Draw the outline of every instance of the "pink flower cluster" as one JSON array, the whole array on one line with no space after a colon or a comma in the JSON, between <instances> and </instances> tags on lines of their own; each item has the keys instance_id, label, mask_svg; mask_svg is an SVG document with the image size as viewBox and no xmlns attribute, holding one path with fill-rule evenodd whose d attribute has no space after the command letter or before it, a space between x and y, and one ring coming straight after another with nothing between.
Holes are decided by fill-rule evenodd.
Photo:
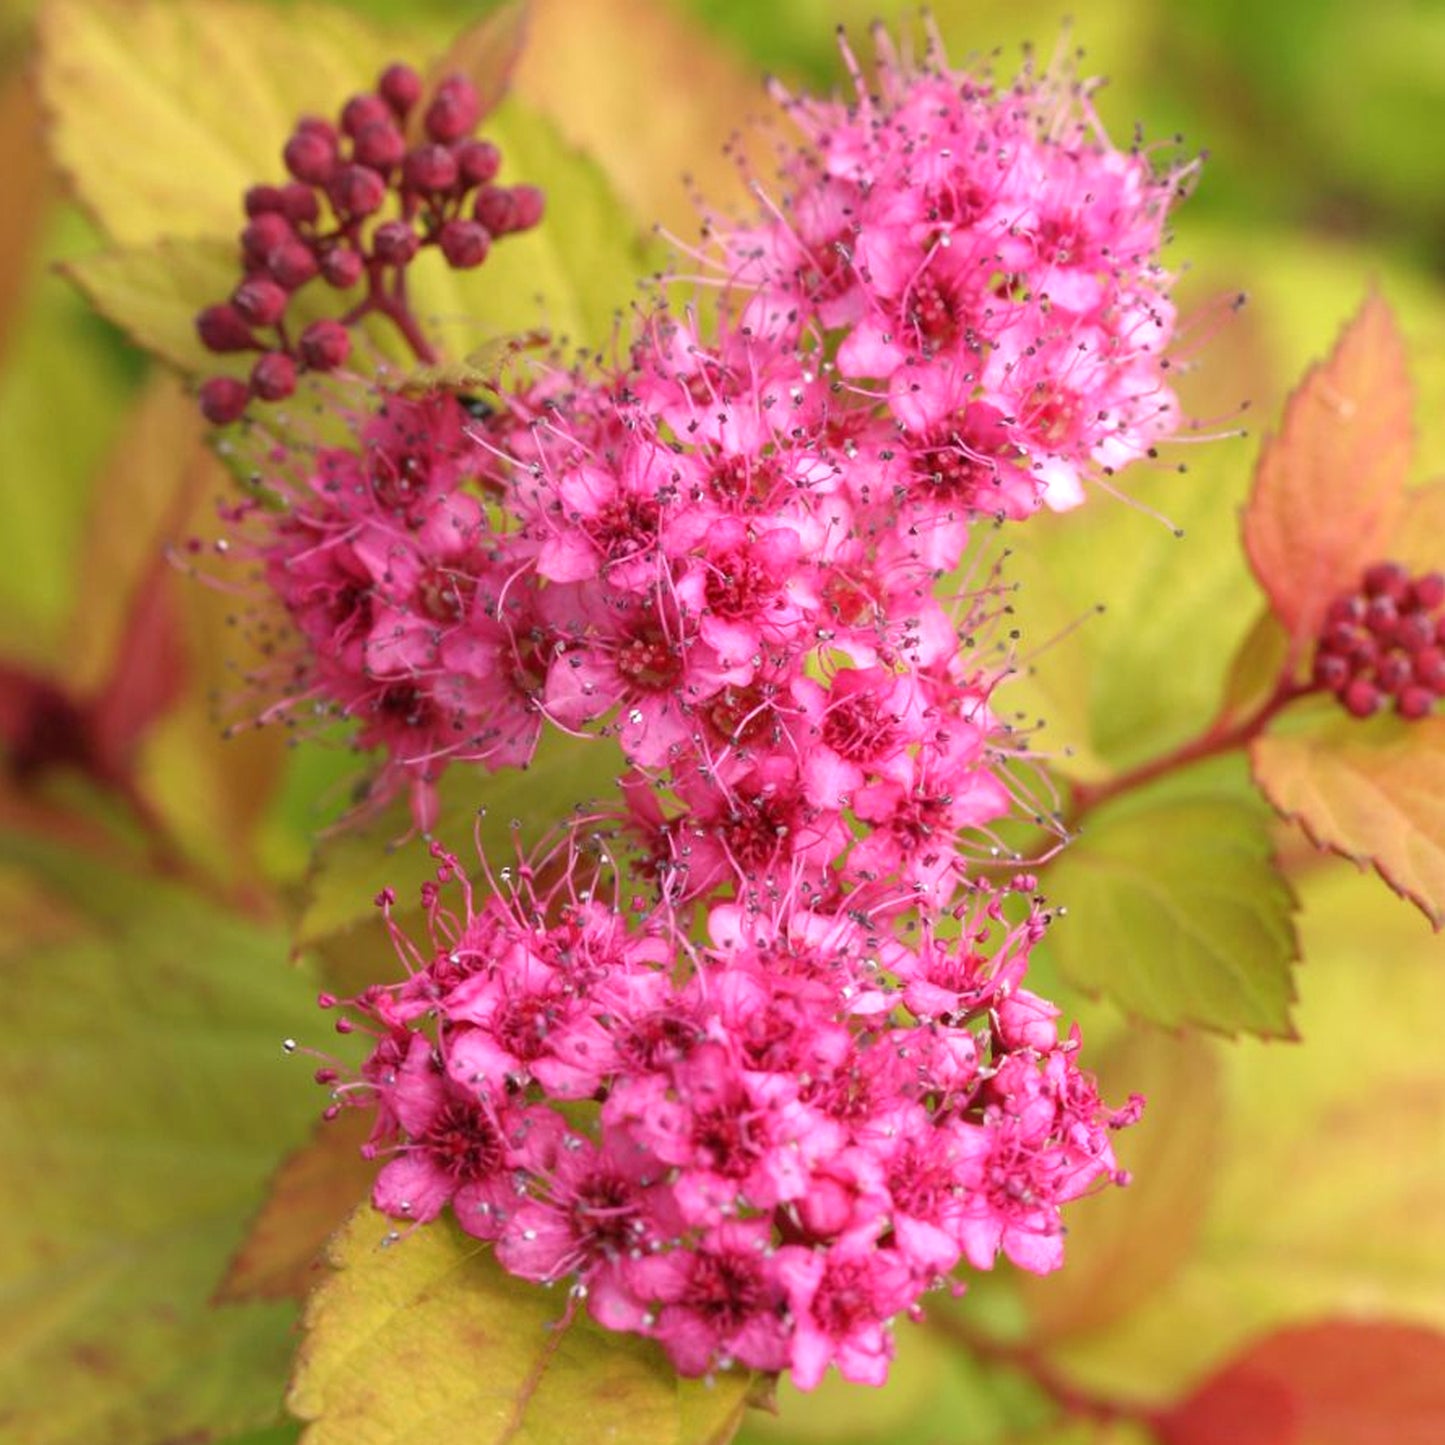
<instances>
[{"instance_id":1,"label":"pink flower cluster","mask_svg":"<svg viewBox=\"0 0 1445 1445\"><path fill-rule=\"evenodd\" d=\"M1027 876L995 889L974 876L993 824L1020 809L991 702L999 588L965 581L973 527L1079 501L1082 482L1146 454L1178 424L1164 356L1173 322L1157 254L1168 203L1185 178L1107 144L1079 87L1026 74L1006 90L930 59L907 67L884 49L876 98L861 85L854 105L787 102L804 140L788 159L784 197L742 225L713 224L705 256L724 268L714 328L659 301L639 321L628 356L603 376L539 366L486 400L389 396L344 445L275 453L262 496L242 506L264 574L296 628L288 690L361 720L359 742L386 755L379 796L405 785L421 828L435 820L437 777L450 761L525 767L544 726L615 739L627 763L620 800L475 902L454 859L441 853L441 879L464 889L461 917L428 888L429 941L419 949L393 928L410 977L349 1001L377 1036L372 1056L340 1100L376 1110L377 1207L400 1220L425 1221L447 1208L518 1276L578 1283L603 1324L656 1337L686 1374L737 1362L815 1385L831 1362L850 1380L881 1381L892 1349L888 1323L963 1263L986 1270L998 1252L1036 1272L1061 1262L1060 1205L1119 1176L1108 1134L1138 1113L1104 1109L1052 1007L1021 986L1045 917Z\"/></svg>"},{"instance_id":2,"label":"pink flower cluster","mask_svg":"<svg viewBox=\"0 0 1445 1445\"><path fill-rule=\"evenodd\" d=\"M1108 1181L1121 1182L1108 1134L1137 1118L1140 1102L1109 1112L1076 1062L1077 1031L1060 1040L1054 1007L1019 985L1044 921L1026 876L1002 890L971 884L947 916L905 941L884 907L872 913L856 893L830 907L793 897L758 908L740 886L721 890L702 907L679 910L664 897L624 899L603 839L577 830L554 853L503 877L478 907L458 863L438 849L440 883L425 887L428 937L420 948L391 924L410 977L349 1001L377 1037L359 1080L338 1086L337 1102L376 1110L370 1153L388 1160L375 1183L374 1205L400 1221L428 1222L448 1207L464 1230L495 1245L502 1266L524 1279L573 1282L603 1326L655 1337L683 1374L698 1375L736 1363L815 1386L831 1363L849 1380L881 1384L892 1354L891 1321L963 1263L986 1271L1000 1251L1021 1268L1045 1273L1063 1262L1060 1205ZM445 883L455 880L466 906L459 917L444 902ZM328 1067L317 1078L337 1088L338 1072ZM705 941L690 942L695 912Z\"/></svg>"}]
</instances>

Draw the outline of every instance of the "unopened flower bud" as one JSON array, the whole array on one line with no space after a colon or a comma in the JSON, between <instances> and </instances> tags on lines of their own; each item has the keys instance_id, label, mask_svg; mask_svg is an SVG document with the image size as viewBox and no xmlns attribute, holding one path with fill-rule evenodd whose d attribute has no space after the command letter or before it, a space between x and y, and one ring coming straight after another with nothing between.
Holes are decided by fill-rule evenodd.
<instances>
[{"instance_id":1,"label":"unopened flower bud","mask_svg":"<svg viewBox=\"0 0 1445 1445\"><path fill-rule=\"evenodd\" d=\"M1383 695L1373 682L1363 677L1356 677L1347 686L1341 695L1341 700L1346 709L1354 716L1362 719L1370 716L1380 709L1383 701Z\"/></svg>"},{"instance_id":2,"label":"unopened flower bud","mask_svg":"<svg viewBox=\"0 0 1445 1445\"><path fill-rule=\"evenodd\" d=\"M500 168L501 156L497 146L485 140L465 140L456 146L453 152L457 162L460 177L468 187L484 185L492 180Z\"/></svg>"},{"instance_id":3,"label":"unopened flower bud","mask_svg":"<svg viewBox=\"0 0 1445 1445\"><path fill-rule=\"evenodd\" d=\"M338 211L345 216L363 216L372 214L383 204L387 191L385 180L375 171L362 165L350 164L338 171L328 188L328 192Z\"/></svg>"},{"instance_id":4,"label":"unopened flower bud","mask_svg":"<svg viewBox=\"0 0 1445 1445\"><path fill-rule=\"evenodd\" d=\"M1412 684L1401 689L1396 699L1396 708L1399 715L1409 721L1421 720L1431 713L1437 695L1428 688Z\"/></svg>"},{"instance_id":5,"label":"unopened flower bud","mask_svg":"<svg viewBox=\"0 0 1445 1445\"><path fill-rule=\"evenodd\" d=\"M505 235L515 227L516 205L511 191L504 187L487 186L479 191L473 206L473 217L494 236Z\"/></svg>"},{"instance_id":6,"label":"unopened flower bud","mask_svg":"<svg viewBox=\"0 0 1445 1445\"><path fill-rule=\"evenodd\" d=\"M311 185L325 185L337 165L337 151L334 141L315 131L298 130L287 142L283 152L283 158L288 171L299 181Z\"/></svg>"},{"instance_id":7,"label":"unopened flower bud","mask_svg":"<svg viewBox=\"0 0 1445 1445\"><path fill-rule=\"evenodd\" d=\"M409 189L427 193L449 191L458 179L458 167L456 159L448 148L439 144L422 144L407 154L403 163L403 181Z\"/></svg>"},{"instance_id":8,"label":"unopened flower bud","mask_svg":"<svg viewBox=\"0 0 1445 1445\"><path fill-rule=\"evenodd\" d=\"M398 220L384 223L376 228L372 240L373 252L377 259L389 265L406 265L416 254L420 244L419 239L409 223Z\"/></svg>"},{"instance_id":9,"label":"unopened flower bud","mask_svg":"<svg viewBox=\"0 0 1445 1445\"><path fill-rule=\"evenodd\" d=\"M273 185L256 185L247 189L244 198L244 208L247 216L253 218L267 213L284 211L283 189Z\"/></svg>"},{"instance_id":10,"label":"unopened flower bud","mask_svg":"<svg viewBox=\"0 0 1445 1445\"><path fill-rule=\"evenodd\" d=\"M513 231L521 231L531 229L541 221L545 208L545 195L541 189L533 185L524 184L511 187L514 208Z\"/></svg>"},{"instance_id":11,"label":"unopened flower bud","mask_svg":"<svg viewBox=\"0 0 1445 1445\"><path fill-rule=\"evenodd\" d=\"M474 87L461 76L452 76L442 82L426 110L424 124L427 133L434 141L445 143L456 140L472 131L480 117L480 103Z\"/></svg>"},{"instance_id":12,"label":"unopened flower bud","mask_svg":"<svg viewBox=\"0 0 1445 1445\"><path fill-rule=\"evenodd\" d=\"M341 112L341 128L348 135L357 138L365 128L374 123L391 120L391 108L382 97L373 93L361 93L349 98Z\"/></svg>"},{"instance_id":13,"label":"unopened flower bud","mask_svg":"<svg viewBox=\"0 0 1445 1445\"><path fill-rule=\"evenodd\" d=\"M338 246L329 249L320 260L320 273L329 284L339 289L347 289L357 284L364 274L365 262L363 257L358 251Z\"/></svg>"},{"instance_id":14,"label":"unopened flower bud","mask_svg":"<svg viewBox=\"0 0 1445 1445\"><path fill-rule=\"evenodd\" d=\"M245 382L230 377L212 377L200 387L199 398L202 414L214 425L226 425L237 420L244 412L251 394Z\"/></svg>"},{"instance_id":15,"label":"unopened flower bud","mask_svg":"<svg viewBox=\"0 0 1445 1445\"><path fill-rule=\"evenodd\" d=\"M1381 562L1368 567L1364 577L1364 588L1369 597L1387 597L1393 602L1397 603L1403 600L1408 589L1408 576L1404 568L1394 562Z\"/></svg>"},{"instance_id":16,"label":"unopened flower bud","mask_svg":"<svg viewBox=\"0 0 1445 1445\"><path fill-rule=\"evenodd\" d=\"M1412 581L1409 591L1409 599L1415 607L1428 612L1433 611L1445 604L1445 576L1438 572L1429 572Z\"/></svg>"},{"instance_id":17,"label":"unopened flower bud","mask_svg":"<svg viewBox=\"0 0 1445 1445\"><path fill-rule=\"evenodd\" d=\"M334 370L345 362L350 350L350 335L341 321L323 319L312 323L303 331L298 346L300 357L307 368L314 371L325 372Z\"/></svg>"},{"instance_id":18,"label":"unopened flower bud","mask_svg":"<svg viewBox=\"0 0 1445 1445\"><path fill-rule=\"evenodd\" d=\"M252 219L241 233L242 249L248 262L262 265L271 251L285 242L295 239L295 232L284 216L273 212L267 212Z\"/></svg>"},{"instance_id":19,"label":"unopened flower bud","mask_svg":"<svg viewBox=\"0 0 1445 1445\"><path fill-rule=\"evenodd\" d=\"M405 64L395 63L386 68L378 79L377 90L398 118L404 118L416 104L422 94L422 81L417 72Z\"/></svg>"},{"instance_id":20,"label":"unopened flower bud","mask_svg":"<svg viewBox=\"0 0 1445 1445\"><path fill-rule=\"evenodd\" d=\"M261 276L254 276L241 283L232 295L232 304L239 317L251 325L267 327L274 326L283 315L289 299L287 290L275 281Z\"/></svg>"},{"instance_id":21,"label":"unopened flower bud","mask_svg":"<svg viewBox=\"0 0 1445 1445\"><path fill-rule=\"evenodd\" d=\"M400 131L389 117L368 123L357 133L353 149L353 157L355 161L381 172L388 172L400 163L406 152L406 142Z\"/></svg>"},{"instance_id":22,"label":"unopened flower bud","mask_svg":"<svg viewBox=\"0 0 1445 1445\"><path fill-rule=\"evenodd\" d=\"M295 181L280 189L280 210L294 226L312 224L319 218L320 209L315 190L310 186Z\"/></svg>"},{"instance_id":23,"label":"unopened flower bud","mask_svg":"<svg viewBox=\"0 0 1445 1445\"><path fill-rule=\"evenodd\" d=\"M251 387L255 395L266 401L280 401L293 394L296 384L297 370L294 360L283 352L273 351L265 354L257 361L251 372Z\"/></svg>"},{"instance_id":24,"label":"unopened flower bud","mask_svg":"<svg viewBox=\"0 0 1445 1445\"><path fill-rule=\"evenodd\" d=\"M203 345L211 352L225 353L251 349L256 343L249 326L235 306L228 303L206 307L196 318L197 331Z\"/></svg>"},{"instance_id":25,"label":"unopened flower bud","mask_svg":"<svg viewBox=\"0 0 1445 1445\"><path fill-rule=\"evenodd\" d=\"M318 264L312 249L301 241L297 240L284 243L271 251L266 258L266 268L281 286L289 290L295 290L318 274Z\"/></svg>"},{"instance_id":26,"label":"unopened flower bud","mask_svg":"<svg viewBox=\"0 0 1445 1445\"><path fill-rule=\"evenodd\" d=\"M486 258L490 245L490 237L486 229L475 221L450 220L443 225L438 236L440 248L449 264L456 269L468 269L481 264Z\"/></svg>"}]
</instances>

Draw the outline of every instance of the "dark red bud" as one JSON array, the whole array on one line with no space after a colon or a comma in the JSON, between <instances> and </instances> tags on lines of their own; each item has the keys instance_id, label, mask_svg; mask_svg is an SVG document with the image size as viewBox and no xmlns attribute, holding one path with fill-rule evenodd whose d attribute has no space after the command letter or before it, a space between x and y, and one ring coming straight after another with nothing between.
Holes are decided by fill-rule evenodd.
<instances>
[{"instance_id":1,"label":"dark red bud","mask_svg":"<svg viewBox=\"0 0 1445 1445\"><path fill-rule=\"evenodd\" d=\"M1391 640L1394 636L1398 621L1398 610L1394 598L1386 593L1377 593L1372 595L1366 609L1366 624L1378 639Z\"/></svg>"},{"instance_id":2,"label":"dark red bud","mask_svg":"<svg viewBox=\"0 0 1445 1445\"><path fill-rule=\"evenodd\" d=\"M1352 674L1349 664L1344 657L1332 653L1322 652L1315 658L1314 671L1315 681L1321 686L1331 691L1338 691L1347 681Z\"/></svg>"},{"instance_id":3,"label":"dark red bud","mask_svg":"<svg viewBox=\"0 0 1445 1445\"><path fill-rule=\"evenodd\" d=\"M271 185L256 185L247 189L244 198L244 207L247 217L252 218L268 213L285 211L282 188Z\"/></svg>"},{"instance_id":4,"label":"dark red bud","mask_svg":"<svg viewBox=\"0 0 1445 1445\"><path fill-rule=\"evenodd\" d=\"M1426 611L1434 611L1445 602L1445 576L1438 572L1431 572L1423 575L1412 582L1410 589L1410 599L1416 607Z\"/></svg>"},{"instance_id":5,"label":"dark red bud","mask_svg":"<svg viewBox=\"0 0 1445 1445\"><path fill-rule=\"evenodd\" d=\"M287 290L295 290L317 275L319 268L315 255L310 247L299 241L291 241L276 247L266 258L267 271Z\"/></svg>"},{"instance_id":6,"label":"dark red bud","mask_svg":"<svg viewBox=\"0 0 1445 1445\"><path fill-rule=\"evenodd\" d=\"M1395 633L1395 640L1398 645L1412 652L1433 645L1435 632L1435 620L1426 613L1418 611L1404 613L1399 619Z\"/></svg>"},{"instance_id":7,"label":"dark red bud","mask_svg":"<svg viewBox=\"0 0 1445 1445\"><path fill-rule=\"evenodd\" d=\"M197 331L203 345L210 351L221 353L235 352L252 349L256 343L249 326L236 308L229 303L206 307L196 318Z\"/></svg>"},{"instance_id":8,"label":"dark red bud","mask_svg":"<svg viewBox=\"0 0 1445 1445\"><path fill-rule=\"evenodd\" d=\"M1335 599L1330 605L1325 616L1326 624L1359 623L1363 621L1365 613L1365 601L1359 595L1352 593Z\"/></svg>"},{"instance_id":9,"label":"dark red bud","mask_svg":"<svg viewBox=\"0 0 1445 1445\"><path fill-rule=\"evenodd\" d=\"M1391 652L1380 660L1375 669L1375 679L1379 687L1385 692L1392 695L1396 694L1413 679L1413 669L1411 661L1405 654L1398 652Z\"/></svg>"},{"instance_id":10,"label":"dark red bud","mask_svg":"<svg viewBox=\"0 0 1445 1445\"><path fill-rule=\"evenodd\" d=\"M324 185L334 172L337 162L337 149L334 141L314 131L297 131L287 142L283 152L283 158L289 173L299 181L311 185Z\"/></svg>"},{"instance_id":11,"label":"dark red bud","mask_svg":"<svg viewBox=\"0 0 1445 1445\"><path fill-rule=\"evenodd\" d=\"M1445 692L1445 647L1436 645L1424 648L1414 654L1412 661L1412 668L1415 680L1419 683L1437 692Z\"/></svg>"},{"instance_id":12,"label":"dark red bud","mask_svg":"<svg viewBox=\"0 0 1445 1445\"><path fill-rule=\"evenodd\" d=\"M349 354L351 339L344 325L337 320L323 319L312 323L303 331L298 344L299 353L305 366L311 370L321 372L331 371L342 365Z\"/></svg>"},{"instance_id":13,"label":"dark red bud","mask_svg":"<svg viewBox=\"0 0 1445 1445\"><path fill-rule=\"evenodd\" d=\"M287 290L275 281L261 276L254 276L241 283L233 293L232 304L241 318L253 326L273 327L284 314L289 298Z\"/></svg>"},{"instance_id":14,"label":"dark red bud","mask_svg":"<svg viewBox=\"0 0 1445 1445\"><path fill-rule=\"evenodd\" d=\"M383 204L387 191L385 181L378 173L364 166L353 164L343 167L332 180L328 192L338 211L347 216L363 216L372 214Z\"/></svg>"},{"instance_id":15,"label":"dark red bud","mask_svg":"<svg viewBox=\"0 0 1445 1445\"><path fill-rule=\"evenodd\" d=\"M447 192L456 183L458 176L458 163L449 149L441 144L422 144L408 153L403 163L403 177L405 185L410 189L427 193Z\"/></svg>"},{"instance_id":16,"label":"dark red bud","mask_svg":"<svg viewBox=\"0 0 1445 1445\"><path fill-rule=\"evenodd\" d=\"M313 135L327 140L335 147L339 140L338 132L333 124L324 118L313 116L304 116L297 122L294 133Z\"/></svg>"},{"instance_id":17,"label":"dark red bud","mask_svg":"<svg viewBox=\"0 0 1445 1445\"><path fill-rule=\"evenodd\" d=\"M345 133L355 138L369 125L382 121L391 121L391 108L381 96L371 93L360 93L347 100L341 114L341 127Z\"/></svg>"},{"instance_id":18,"label":"dark red bud","mask_svg":"<svg viewBox=\"0 0 1445 1445\"><path fill-rule=\"evenodd\" d=\"M461 76L451 76L441 83L426 110L424 124L427 133L435 142L446 143L457 140L471 132L480 117L480 103L474 87Z\"/></svg>"},{"instance_id":19,"label":"dark red bud","mask_svg":"<svg viewBox=\"0 0 1445 1445\"><path fill-rule=\"evenodd\" d=\"M453 149L460 176L468 187L484 185L492 180L500 168L501 156L497 147L486 140L464 140Z\"/></svg>"},{"instance_id":20,"label":"dark red bud","mask_svg":"<svg viewBox=\"0 0 1445 1445\"><path fill-rule=\"evenodd\" d=\"M1356 676L1347 686L1341 695L1341 701L1349 712L1354 716L1362 719L1370 716L1382 706L1383 697L1379 689L1368 679Z\"/></svg>"},{"instance_id":21,"label":"dark red bud","mask_svg":"<svg viewBox=\"0 0 1445 1445\"><path fill-rule=\"evenodd\" d=\"M324 254L320 263L321 274L329 284L340 289L346 289L357 284L364 274L365 264L363 256L357 251L341 247L333 247Z\"/></svg>"},{"instance_id":22,"label":"dark red bud","mask_svg":"<svg viewBox=\"0 0 1445 1445\"><path fill-rule=\"evenodd\" d=\"M270 252L278 246L295 238L295 232L284 216L276 213L265 213L251 220L241 233L242 247L248 262L263 264Z\"/></svg>"},{"instance_id":23,"label":"dark red bud","mask_svg":"<svg viewBox=\"0 0 1445 1445\"><path fill-rule=\"evenodd\" d=\"M312 187L299 182L292 182L281 189L281 211L294 226L312 224L319 218L320 208L316 193Z\"/></svg>"},{"instance_id":24,"label":"dark red bud","mask_svg":"<svg viewBox=\"0 0 1445 1445\"><path fill-rule=\"evenodd\" d=\"M504 235L515 228L516 204L510 189L502 187L487 186L479 191L473 206L473 213L476 220L495 236Z\"/></svg>"},{"instance_id":25,"label":"dark red bud","mask_svg":"<svg viewBox=\"0 0 1445 1445\"><path fill-rule=\"evenodd\" d=\"M1436 696L1430 689L1415 684L1402 689L1396 700L1396 709L1400 716L1411 721L1423 719L1432 711Z\"/></svg>"},{"instance_id":26,"label":"dark red bud","mask_svg":"<svg viewBox=\"0 0 1445 1445\"><path fill-rule=\"evenodd\" d=\"M540 189L532 185L522 184L511 188L515 211L512 229L517 232L533 228L541 221L545 208L545 195Z\"/></svg>"},{"instance_id":27,"label":"dark red bud","mask_svg":"<svg viewBox=\"0 0 1445 1445\"><path fill-rule=\"evenodd\" d=\"M1381 562L1368 567L1364 576L1364 588L1369 597L1387 597L1396 603L1403 600L1408 587L1408 577L1403 567L1393 562Z\"/></svg>"},{"instance_id":28,"label":"dark red bud","mask_svg":"<svg viewBox=\"0 0 1445 1445\"><path fill-rule=\"evenodd\" d=\"M280 401L293 394L296 384L297 371L295 361L288 355L277 350L265 354L257 361L251 372L251 387L255 395L267 401Z\"/></svg>"},{"instance_id":29,"label":"dark red bud","mask_svg":"<svg viewBox=\"0 0 1445 1445\"><path fill-rule=\"evenodd\" d=\"M475 221L450 220L442 226L438 236L438 242L445 258L452 267L459 269L468 269L481 264L486 258L490 245L490 237L486 229Z\"/></svg>"},{"instance_id":30,"label":"dark red bud","mask_svg":"<svg viewBox=\"0 0 1445 1445\"><path fill-rule=\"evenodd\" d=\"M379 78L377 88L380 94L397 116L402 119L412 109L420 98L423 89L422 80L415 70L405 64L395 63L386 68Z\"/></svg>"},{"instance_id":31,"label":"dark red bud","mask_svg":"<svg viewBox=\"0 0 1445 1445\"><path fill-rule=\"evenodd\" d=\"M353 150L353 158L360 163L382 172L389 171L400 163L406 152L405 138L389 117L385 120L369 123L357 133Z\"/></svg>"},{"instance_id":32,"label":"dark red bud","mask_svg":"<svg viewBox=\"0 0 1445 1445\"><path fill-rule=\"evenodd\" d=\"M245 382L229 377L215 377L208 380L200 387L199 398L202 414L214 425L226 425L237 420L244 413L251 394Z\"/></svg>"},{"instance_id":33,"label":"dark red bud","mask_svg":"<svg viewBox=\"0 0 1445 1445\"><path fill-rule=\"evenodd\" d=\"M376 228L373 237L373 254L387 265L406 265L415 255L421 242L409 223L398 220L384 223Z\"/></svg>"}]
</instances>

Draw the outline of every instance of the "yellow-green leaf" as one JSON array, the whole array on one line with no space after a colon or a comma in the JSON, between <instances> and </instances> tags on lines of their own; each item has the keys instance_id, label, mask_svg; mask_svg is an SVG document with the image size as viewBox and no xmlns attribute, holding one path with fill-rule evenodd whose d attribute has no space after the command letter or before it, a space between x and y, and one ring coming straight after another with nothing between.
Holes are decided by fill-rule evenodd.
<instances>
[{"instance_id":1,"label":"yellow-green leaf","mask_svg":"<svg viewBox=\"0 0 1445 1445\"><path fill-rule=\"evenodd\" d=\"M1404 348L1390 307L1373 293L1343 330L1330 356L1308 372L1287 403L1281 431L1263 445L1243 522L1243 539L1252 567L1291 637L1300 643L1314 636L1334 595L1355 585L1367 564L1382 558L1399 518L1412 452L1412 394Z\"/></svg>"},{"instance_id":2,"label":"yellow-green leaf","mask_svg":"<svg viewBox=\"0 0 1445 1445\"><path fill-rule=\"evenodd\" d=\"M122 245L141 245L165 236L200 237L235 236L244 221L240 200L248 185L285 179L280 153L291 128L302 114L332 114L350 93L370 83L395 50L392 42L338 6L298 5L281 14L272 6L226 0L181 4L151 0L51 0L41 14L41 88L51 119L51 150L84 205L111 240Z\"/></svg>"},{"instance_id":3,"label":"yellow-green leaf","mask_svg":"<svg viewBox=\"0 0 1445 1445\"><path fill-rule=\"evenodd\" d=\"M1050 947L1064 973L1081 988L1105 995L1136 1016L1169 1027L1193 1024L1228 1033L1241 1031L1290 1038L1291 968L1299 953L1291 921L1292 900L1289 887L1273 866L1268 810L1251 797L1180 796L1168 789L1153 789L1090 814L1081 834L1048 869L1049 899L1065 913L1049 932Z\"/></svg>"},{"instance_id":4,"label":"yellow-green leaf","mask_svg":"<svg viewBox=\"0 0 1445 1445\"><path fill-rule=\"evenodd\" d=\"M283 1305L212 1308L209 1297L278 1156L300 1139L319 1102L305 1070L283 1056L281 1039L314 1013L309 979L285 966L286 940L173 885L87 853L0 835L0 862L67 903L70 924L64 936L43 929L4 960L9 1037L0 1058L0 1149L8 1163L0 1183L0 1388L5 1438L37 1445L71 1445L80 1439L126 1445L221 1435L273 1420L292 1342L293 1310Z\"/></svg>"},{"instance_id":5,"label":"yellow-green leaf","mask_svg":"<svg viewBox=\"0 0 1445 1445\"><path fill-rule=\"evenodd\" d=\"M1265 735L1252 744L1250 753L1254 776L1265 796L1281 814L1299 823L1314 843L1363 865L1369 862L1395 891L1412 900L1438 929L1445 920L1445 717L1407 723L1389 715L1363 722L1338 714L1305 730L1294 728Z\"/></svg>"},{"instance_id":6,"label":"yellow-green leaf","mask_svg":"<svg viewBox=\"0 0 1445 1445\"><path fill-rule=\"evenodd\" d=\"M390 1221L363 1209L332 1244L333 1274L320 1285L306 1309L306 1328L288 1401L291 1411L308 1424L305 1445L427 1445L446 1438L474 1445L569 1445L581 1438L620 1445L719 1445L731 1437L717 1428L745 1397L751 1381L745 1373L723 1374L714 1382L680 1381L656 1346L637 1337L606 1331L589 1320L581 1303L503 1273L487 1248L448 1221L418 1228L387 1244ZM683 1400L705 1392L719 1409L699 1408Z\"/></svg>"}]
</instances>

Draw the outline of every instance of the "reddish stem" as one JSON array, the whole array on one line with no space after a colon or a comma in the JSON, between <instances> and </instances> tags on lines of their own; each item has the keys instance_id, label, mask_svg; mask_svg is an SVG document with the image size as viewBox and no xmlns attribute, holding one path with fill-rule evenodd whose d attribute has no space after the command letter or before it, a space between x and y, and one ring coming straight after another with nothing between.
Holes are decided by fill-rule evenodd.
<instances>
[{"instance_id":1,"label":"reddish stem","mask_svg":"<svg viewBox=\"0 0 1445 1445\"><path fill-rule=\"evenodd\" d=\"M1318 690L1318 684L1295 682L1289 673L1283 673L1273 691L1255 712L1242 719L1236 719L1228 707L1224 708L1204 731L1172 750L1097 784L1082 783L1074 786L1071 806L1062 820L1067 831L1073 832L1085 814L1121 795L1159 779L1179 769L1246 746L1256 738L1285 707L1302 697Z\"/></svg>"}]
</instances>

